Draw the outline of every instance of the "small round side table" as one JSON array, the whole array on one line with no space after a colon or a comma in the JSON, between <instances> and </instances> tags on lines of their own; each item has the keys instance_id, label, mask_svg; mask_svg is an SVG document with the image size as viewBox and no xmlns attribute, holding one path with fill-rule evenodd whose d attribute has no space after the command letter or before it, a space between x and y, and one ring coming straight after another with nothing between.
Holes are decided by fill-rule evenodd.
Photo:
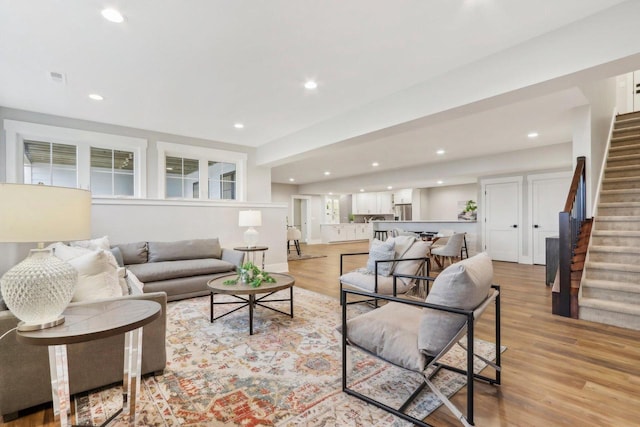
<instances>
[{"instance_id":1,"label":"small round side table","mask_svg":"<svg viewBox=\"0 0 640 427\"><path fill-rule=\"evenodd\" d=\"M121 413L129 416L129 426L135 425L135 400L140 391L142 344L142 327L150 323L161 315L162 308L156 301L125 299L74 305L64 310L65 322L55 327L34 331L17 331L17 340L25 344L48 346L52 391L55 417L62 427L70 425L68 414L70 407L68 367L66 345L70 344L90 341L125 333L124 355L123 407L108 419L105 425Z\"/></svg>"},{"instance_id":2,"label":"small round side table","mask_svg":"<svg viewBox=\"0 0 640 427\"><path fill-rule=\"evenodd\" d=\"M250 252L252 256L250 261L255 264L255 252L262 252L262 260L261 269L264 270L265 260L265 252L269 248L266 246L255 246L251 247L243 246L238 247L233 247L234 250L240 251L245 253L245 262L248 261L249 256Z\"/></svg>"}]
</instances>

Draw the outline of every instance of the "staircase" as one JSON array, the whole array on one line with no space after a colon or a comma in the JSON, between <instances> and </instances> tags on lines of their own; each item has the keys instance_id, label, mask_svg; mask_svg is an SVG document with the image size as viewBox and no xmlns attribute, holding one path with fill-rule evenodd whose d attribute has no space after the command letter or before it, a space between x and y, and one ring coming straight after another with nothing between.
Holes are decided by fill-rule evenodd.
<instances>
[{"instance_id":1,"label":"staircase","mask_svg":"<svg viewBox=\"0 0 640 427\"><path fill-rule=\"evenodd\" d=\"M579 318L587 320L640 330L640 112L617 116L615 124L600 194L598 208L591 236L591 245L586 260L579 300Z\"/></svg>"}]
</instances>

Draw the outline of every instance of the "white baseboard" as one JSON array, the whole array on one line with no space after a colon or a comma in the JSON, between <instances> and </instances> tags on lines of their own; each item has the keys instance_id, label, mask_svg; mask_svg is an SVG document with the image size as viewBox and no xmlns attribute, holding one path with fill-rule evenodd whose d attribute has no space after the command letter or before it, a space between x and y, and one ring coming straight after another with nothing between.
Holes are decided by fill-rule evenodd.
<instances>
[{"instance_id":1,"label":"white baseboard","mask_svg":"<svg viewBox=\"0 0 640 427\"><path fill-rule=\"evenodd\" d=\"M520 264L526 264L531 265L533 264L533 260L532 257L528 256L525 257L521 256L518 262Z\"/></svg>"},{"instance_id":2,"label":"white baseboard","mask_svg":"<svg viewBox=\"0 0 640 427\"><path fill-rule=\"evenodd\" d=\"M321 244L323 243L321 239L311 239L306 242L307 245L319 244Z\"/></svg>"}]
</instances>

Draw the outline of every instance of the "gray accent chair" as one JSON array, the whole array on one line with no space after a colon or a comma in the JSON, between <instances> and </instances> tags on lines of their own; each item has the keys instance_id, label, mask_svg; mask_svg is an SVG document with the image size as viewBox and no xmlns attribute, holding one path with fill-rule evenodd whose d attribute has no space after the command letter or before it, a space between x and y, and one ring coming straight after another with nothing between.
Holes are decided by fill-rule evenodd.
<instances>
[{"instance_id":1,"label":"gray accent chair","mask_svg":"<svg viewBox=\"0 0 640 427\"><path fill-rule=\"evenodd\" d=\"M394 280L392 274L399 274L429 276L430 262L428 257L429 243L411 236L399 236L386 240L396 239L395 252L393 258L381 260L375 260L375 266L372 272L362 268L344 273L344 261L346 257L369 255L371 252L343 253L340 257L340 287L341 291L345 288L360 290L377 294L397 296L399 294L406 294L420 286L420 280L412 277L401 277L399 281ZM393 263L387 275L380 274L382 264ZM367 300L374 303L377 308L377 299Z\"/></svg>"},{"instance_id":2,"label":"gray accent chair","mask_svg":"<svg viewBox=\"0 0 640 427\"><path fill-rule=\"evenodd\" d=\"M450 266L436 278L423 278L434 282L425 302L354 290L342 289L342 326L342 387L343 391L419 426L429 426L424 421L410 416L405 412L410 403L418 397L427 385L464 426L474 425L474 380L481 380L495 385L501 382L500 336L500 287L492 284L493 277L492 262L485 252ZM348 377L348 356L349 346L411 372L419 373L425 380L406 400L399 408L389 406L350 388ZM490 305L495 305L495 363L479 356L474 353L474 325ZM432 379L442 368L466 375L467 403L466 416L433 384ZM377 298L387 302L384 306L351 319L347 319L347 306L354 303L349 301L350 296L357 298ZM454 345L460 345L466 352L466 369L445 365L440 360ZM474 373L474 358L480 359L495 370L494 378ZM394 277L397 281L401 274Z\"/></svg>"}]
</instances>

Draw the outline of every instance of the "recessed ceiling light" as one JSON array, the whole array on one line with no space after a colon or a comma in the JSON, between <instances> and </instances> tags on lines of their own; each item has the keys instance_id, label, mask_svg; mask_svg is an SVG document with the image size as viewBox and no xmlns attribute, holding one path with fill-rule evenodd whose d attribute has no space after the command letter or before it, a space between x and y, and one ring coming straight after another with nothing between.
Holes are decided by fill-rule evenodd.
<instances>
[{"instance_id":1,"label":"recessed ceiling light","mask_svg":"<svg viewBox=\"0 0 640 427\"><path fill-rule=\"evenodd\" d=\"M535 138L539 136L540 135L536 132L531 132L527 135L529 139L530 138Z\"/></svg>"},{"instance_id":2,"label":"recessed ceiling light","mask_svg":"<svg viewBox=\"0 0 640 427\"><path fill-rule=\"evenodd\" d=\"M387 186L387 189L390 190L394 187L391 186Z\"/></svg>"},{"instance_id":3,"label":"recessed ceiling light","mask_svg":"<svg viewBox=\"0 0 640 427\"><path fill-rule=\"evenodd\" d=\"M328 176L332 173L329 171L325 171L324 174L326 176Z\"/></svg>"},{"instance_id":4,"label":"recessed ceiling light","mask_svg":"<svg viewBox=\"0 0 640 427\"><path fill-rule=\"evenodd\" d=\"M330 195L333 195L333 193L331 192L327 193Z\"/></svg>"},{"instance_id":5,"label":"recessed ceiling light","mask_svg":"<svg viewBox=\"0 0 640 427\"><path fill-rule=\"evenodd\" d=\"M236 129L242 129L244 128L244 124L242 123L235 123L234 126Z\"/></svg>"},{"instance_id":6,"label":"recessed ceiling light","mask_svg":"<svg viewBox=\"0 0 640 427\"><path fill-rule=\"evenodd\" d=\"M366 191L362 188L358 191L362 192Z\"/></svg>"},{"instance_id":7,"label":"recessed ceiling light","mask_svg":"<svg viewBox=\"0 0 640 427\"><path fill-rule=\"evenodd\" d=\"M289 178L290 183L291 182L294 182L296 180L293 178Z\"/></svg>"},{"instance_id":8,"label":"recessed ceiling light","mask_svg":"<svg viewBox=\"0 0 640 427\"><path fill-rule=\"evenodd\" d=\"M304 87L309 90L313 90L317 88L317 86L318 86L316 82L312 80L309 80L305 82Z\"/></svg>"},{"instance_id":9,"label":"recessed ceiling light","mask_svg":"<svg viewBox=\"0 0 640 427\"><path fill-rule=\"evenodd\" d=\"M97 101L102 101L104 99L101 95L93 93L88 95L90 99Z\"/></svg>"},{"instance_id":10,"label":"recessed ceiling light","mask_svg":"<svg viewBox=\"0 0 640 427\"><path fill-rule=\"evenodd\" d=\"M118 11L114 9L108 8L101 11L102 16L107 20L111 22L118 23L122 23L124 20L124 16Z\"/></svg>"},{"instance_id":11,"label":"recessed ceiling light","mask_svg":"<svg viewBox=\"0 0 640 427\"><path fill-rule=\"evenodd\" d=\"M441 180L438 180L437 183L438 184L442 184L445 183Z\"/></svg>"},{"instance_id":12,"label":"recessed ceiling light","mask_svg":"<svg viewBox=\"0 0 640 427\"><path fill-rule=\"evenodd\" d=\"M445 154L445 150L441 149L437 150L436 153L437 155L441 155Z\"/></svg>"},{"instance_id":13,"label":"recessed ceiling light","mask_svg":"<svg viewBox=\"0 0 640 427\"><path fill-rule=\"evenodd\" d=\"M372 166L375 167L379 166L379 163L378 162L374 162L373 161Z\"/></svg>"}]
</instances>

